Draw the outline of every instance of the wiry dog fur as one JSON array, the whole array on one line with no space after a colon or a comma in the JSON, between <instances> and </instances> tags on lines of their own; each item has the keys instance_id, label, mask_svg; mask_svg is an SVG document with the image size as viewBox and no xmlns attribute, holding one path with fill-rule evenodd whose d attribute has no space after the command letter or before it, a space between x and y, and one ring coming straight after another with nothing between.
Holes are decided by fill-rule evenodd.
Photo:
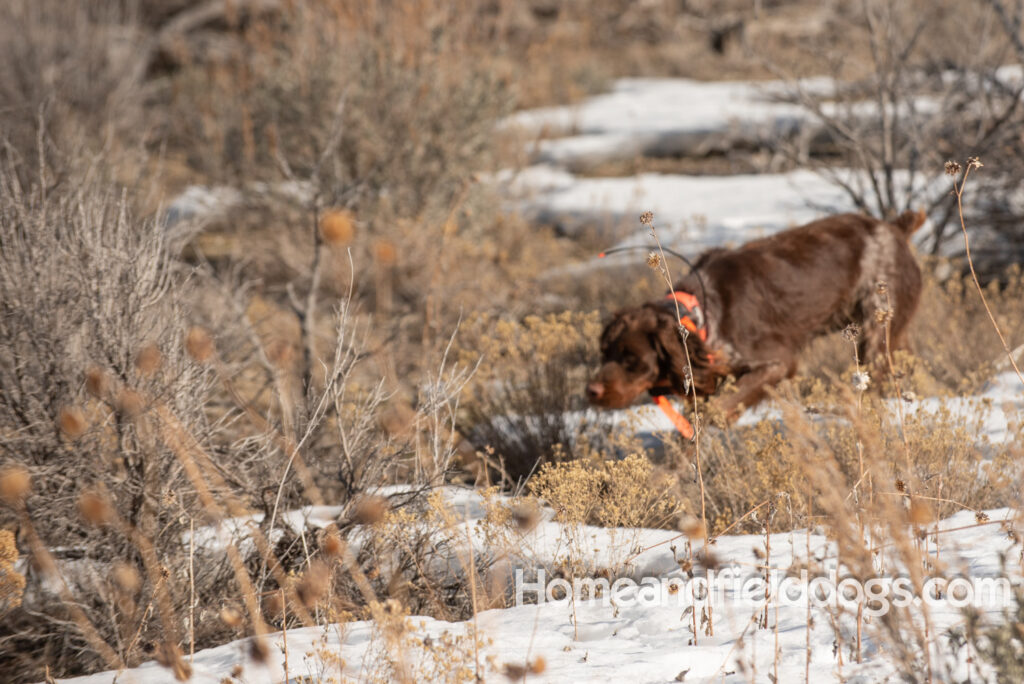
<instances>
[{"instance_id":1,"label":"wiry dog fur","mask_svg":"<svg viewBox=\"0 0 1024 684\"><path fill-rule=\"evenodd\" d=\"M690 333L683 343L672 299L651 302L616 313L601 336L602 366L586 388L591 404L607 408L623 408L646 391L662 389L687 397L686 368L692 368L692 383L699 397L715 394L725 376L735 376L737 391L721 400L721 407L730 419L737 417L741 407L751 407L763 399L769 387L795 374L798 354L813 338L855 324L860 327L859 352L862 363L884 360L887 323L890 349L905 347L908 324L917 306L921 289L921 273L907 240L925 221L924 213L908 211L889 223L865 215L845 214L827 218L731 249L714 249L703 254L695 264L695 271L678 282L675 289L697 295L707 321L707 342Z\"/></svg>"}]
</instances>

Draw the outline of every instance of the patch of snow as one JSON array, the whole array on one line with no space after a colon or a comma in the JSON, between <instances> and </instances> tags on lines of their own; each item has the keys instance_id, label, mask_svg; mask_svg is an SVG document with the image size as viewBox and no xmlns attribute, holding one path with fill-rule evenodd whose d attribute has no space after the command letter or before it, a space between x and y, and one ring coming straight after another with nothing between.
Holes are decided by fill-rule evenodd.
<instances>
[{"instance_id":1,"label":"patch of snow","mask_svg":"<svg viewBox=\"0 0 1024 684\"><path fill-rule=\"evenodd\" d=\"M753 621L761 612L754 593L726 589L714 614L714 636L692 635L690 614L677 599L643 605L636 587L620 593L620 606L598 599L511 607L480 612L475 620L453 623L415 616L408 621L413 635L436 641L447 635L465 635L474 627L484 640L479 659L488 679L501 676L491 668L544 658L544 672L529 679L536 682L673 681L685 671L685 682L748 682L753 668L759 681L778 666L778 682L802 681L809 666L811 679L833 681L839 674L833 648L836 638L831 615L821 608L812 608L813 622L808 626L805 605L782 605L769 611L769 624L778 629L758 629ZM258 665L249 658L250 638L195 653L192 682L212 683L229 676L234 665L243 665L243 680L252 684L285 682L285 649L288 655L287 682L338 675L337 666L325 659L324 653L344 659L343 675L353 681L361 681L378 667L382 644L372 622L357 622L299 629L269 635L269 661ZM1014 516L1011 510L988 511L993 522L978 526L970 512L958 514L939 523L942 542L929 552L948 567L974 577L997 577L1003 573L1000 555L1020 553L1019 544L1009 538L999 523ZM825 565L835 566L836 545L820 535L796 531L771 535L772 566L784 570L810 554ZM864 663L858 665L847 658L842 673L848 682L888 681L895 674L869 618L865 626ZM668 577L683 577L668 543L674 535L662 530L637 530L640 544L649 549L638 557L638 573ZM764 536L737 535L717 538L713 549L722 567L749 568L753 549L763 547ZM172 684L174 674L152 662L117 675L120 683ZM945 630L963 623L962 611L944 604L930 609L931 630L943 644ZM857 631L850 611L837 616L847 650ZM962 675L967 664L952 657L950 648L934 653L935 663L944 662ZM67 680L76 684L107 684L115 680L113 671ZM402 655L415 667L417 651ZM991 616L998 612L995 608L984 611Z\"/></svg>"}]
</instances>

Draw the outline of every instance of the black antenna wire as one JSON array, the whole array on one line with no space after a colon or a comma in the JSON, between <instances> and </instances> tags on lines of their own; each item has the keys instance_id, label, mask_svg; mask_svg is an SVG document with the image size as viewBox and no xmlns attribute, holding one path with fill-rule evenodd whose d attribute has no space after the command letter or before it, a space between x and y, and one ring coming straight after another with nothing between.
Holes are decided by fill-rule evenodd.
<instances>
[{"instance_id":1,"label":"black antenna wire","mask_svg":"<svg viewBox=\"0 0 1024 684\"><path fill-rule=\"evenodd\" d=\"M703 306L707 306L707 299L705 287L703 279L700 273L690 260L683 255L671 249L661 247L662 251L672 255L684 262L689 268L691 273L695 274L701 289L701 295L703 302ZM651 251L648 247L641 245L635 245L631 246L621 246L608 249L598 254L598 258L603 258L609 255L622 252L642 250ZM675 291L674 285L671 285L673 292Z\"/></svg>"}]
</instances>

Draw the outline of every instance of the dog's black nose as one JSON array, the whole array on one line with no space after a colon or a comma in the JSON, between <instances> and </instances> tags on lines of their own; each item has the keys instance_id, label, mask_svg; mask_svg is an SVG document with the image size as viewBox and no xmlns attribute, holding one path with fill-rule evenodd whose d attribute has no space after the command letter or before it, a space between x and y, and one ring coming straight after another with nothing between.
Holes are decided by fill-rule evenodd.
<instances>
[{"instance_id":1,"label":"dog's black nose","mask_svg":"<svg viewBox=\"0 0 1024 684\"><path fill-rule=\"evenodd\" d=\"M603 384L599 382L590 382L586 388L588 399L592 400L598 400L603 396L605 388Z\"/></svg>"}]
</instances>

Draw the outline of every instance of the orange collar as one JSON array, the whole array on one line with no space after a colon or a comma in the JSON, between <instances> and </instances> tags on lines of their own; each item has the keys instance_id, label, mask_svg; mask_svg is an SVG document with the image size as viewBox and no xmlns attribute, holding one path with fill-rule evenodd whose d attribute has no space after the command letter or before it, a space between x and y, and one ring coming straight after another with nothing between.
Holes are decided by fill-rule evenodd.
<instances>
[{"instance_id":1,"label":"orange collar","mask_svg":"<svg viewBox=\"0 0 1024 684\"><path fill-rule=\"evenodd\" d=\"M678 307L677 311L680 315L679 323L692 334L696 334L702 342L707 342L707 322L699 302L696 296L687 292L674 290L665 298L674 302ZM662 394L652 394L652 399L655 404L669 419L682 436L688 440L694 440L696 435L694 427L688 419L676 410L670 401Z\"/></svg>"},{"instance_id":2,"label":"orange collar","mask_svg":"<svg viewBox=\"0 0 1024 684\"><path fill-rule=\"evenodd\" d=\"M687 292L675 290L665 297L669 300L673 300L678 303L678 310L681 315L679 320L680 324L691 333L696 334L702 342L707 342L707 324L702 308L696 296Z\"/></svg>"}]
</instances>

